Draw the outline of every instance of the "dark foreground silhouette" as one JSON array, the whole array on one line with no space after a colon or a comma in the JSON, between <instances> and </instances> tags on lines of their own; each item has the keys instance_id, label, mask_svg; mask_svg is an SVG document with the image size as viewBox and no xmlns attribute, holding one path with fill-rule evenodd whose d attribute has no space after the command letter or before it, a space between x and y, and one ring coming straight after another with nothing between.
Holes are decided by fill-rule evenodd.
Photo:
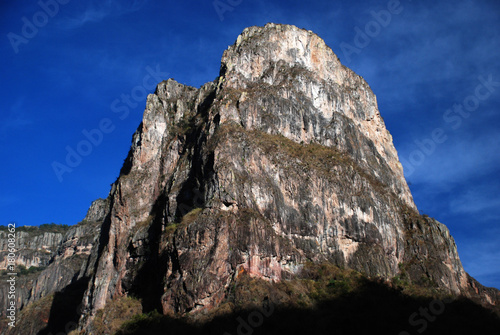
<instances>
[{"instance_id":1,"label":"dark foreground silhouette","mask_svg":"<svg viewBox=\"0 0 500 335\"><path fill-rule=\"evenodd\" d=\"M122 335L143 334L217 334L221 335L278 334L393 334L397 335L430 334L500 334L500 320L498 310L488 309L464 297L453 297L438 291L432 283L425 285L412 284L398 277L391 282L369 279L354 271L340 269L331 265L310 265L300 278L274 283L250 277L243 273L228 290L226 300L219 306L207 312L188 313L180 317L164 316L155 310L142 314L145 309L141 297L124 297L110 302L104 310L98 313L90 329L95 334L118 334ZM69 333L76 326L80 304L88 279L77 280L63 291L56 294L50 304L41 301L40 307L49 308L44 329L37 334L43 335ZM24 324L24 333L28 334L38 319L43 319L45 314L34 305L30 315L23 314L33 322Z\"/></svg>"},{"instance_id":2,"label":"dark foreground silhouette","mask_svg":"<svg viewBox=\"0 0 500 335\"><path fill-rule=\"evenodd\" d=\"M330 279L323 285L316 286L319 290L288 292L281 287L280 292L294 297L295 301L290 300L289 306L273 304L272 300L279 299L277 291L255 288L255 280L244 279L237 290L246 290L246 294L234 297L233 302L227 303L234 309L226 314L213 317L204 322L193 322L191 317L177 318L167 317L154 312L138 317L127 323L117 333L122 335L143 334L218 334L222 335L247 334L392 334L400 335L417 334L500 334L500 319L494 311L483 307L466 298L453 298L440 295L422 297L409 295L400 288L363 278L358 280L353 289L353 280L339 279ZM237 308L242 300L256 300L253 307ZM300 307L301 301L314 301L313 305ZM308 284L315 285L318 281L313 281Z\"/></svg>"}]
</instances>

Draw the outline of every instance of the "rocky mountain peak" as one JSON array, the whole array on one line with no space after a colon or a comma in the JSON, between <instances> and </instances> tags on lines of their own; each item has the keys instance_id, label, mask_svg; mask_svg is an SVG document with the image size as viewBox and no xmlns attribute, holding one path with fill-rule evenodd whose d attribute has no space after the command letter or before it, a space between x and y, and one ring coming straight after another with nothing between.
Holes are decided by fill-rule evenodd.
<instances>
[{"instance_id":1,"label":"rocky mountain peak","mask_svg":"<svg viewBox=\"0 0 500 335\"><path fill-rule=\"evenodd\" d=\"M254 276L275 282L295 275L305 261L330 261L374 275L389 277L396 275L405 259L404 222L400 207L415 208L390 136L378 111L374 94L363 79L342 65L329 47L315 34L292 26L268 24L264 27L247 28L223 54L220 78L197 89L180 84L170 79L159 84L154 95L149 95L142 123L134 136L129 156L111 193L110 213L95 273L85 299L90 312L103 308L109 298L133 292L151 302L150 308L162 308L164 313L209 308L222 299L229 284L242 270ZM464 275L454 273L443 285L458 293ZM156 289L160 297L156 297L135 287L138 281ZM453 242L446 257L459 265Z\"/></svg>"},{"instance_id":2,"label":"rocky mountain peak","mask_svg":"<svg viewBox=\"0 0 500 335\"><path fill-rule=\"evenodd\" d=\"M341 84L344 78L340 77L341 73L337 70L342 67L338 58L319 36L310 31L303 30L294 26L269 23L264 27L248 27L238 37L235 43L226 50L222 58L222 67L228 70L226 76L228 84L236 88L240 85L244 85L241 80L254 82L263 80L272 85L272 79L276 79L276 73L269 73L270 69L276 71L276 65L292 67L297 66L302 67L314 73L319 79Z\"/></svg>"},{"instance_id":3,"label":"rocky mountain peak","mask_svg":"<svg viewBox=\"0 0 500 335\"><path fill-rule=\"evenodd\" d=\"M274 99L295 100L292 106L283 106L274 115L278 120L269 130L283 135L297 142L309 143L313 141L326 146L332 146L355 155L360 162L366 160L365 154L367 150L357 143L348 143L343 133L336 125L336 118L346 117L360 130L361 136L366 137L368 146L374 146L378 164L387 164L394 178L391 187L410 207L415 208L411 194L404 178L403 171L390 135L379 112L375 96L365 80L341 64L338 58L319 36L310 31L287 25L269 23L264 27L254 27L246 28L234 44L225 51L222 58L221 73L218 84L227 90L242 91L237 103L242 103L269 89ZM262 108L252 111L254 115L241 115L230 109L221 114L221 120L232 119L248 128L262 128L262 124L256 121L266 115L271 109L266 109L266 101L261 101ZM376 167L365 164L366 168L371 169ZM305 109L312 113L304 113ZM356 146L360 149L355 153Z\"/></svg>"},{"instance_id":4,"label":"rocky mountain peak","mask_svg":"<svg viewBox=\"0 0 500 335\"><path fill-rule=\"evenodd\" d=\"M416 285L430 285L447 294L475 297L485 304L496 305L499 300L498 292L481 286L464 272L454 241L445 225L418 214L390 135L379 112L375 96L363 78L344 66L321 38L309 31L286 25L269 24L264 27L248 27L223 54L219 78L197 89L169 79L159 83L154 94L148 96L142 122L133 136L130 151L108 198L93 203L84 222L67 235L54 262L37 280L45 283L64 269L66 288L81 307L80 333L97 333L97 321L109 305L127 296L138 299L142 312L158 311L165 315L208 313L227 302L234 286L246 277L269 283L279 283L300 277L310 264L321 264L359 272L368 278L378 278L386 283L397 277ZM78 267L76 256L86 258Z\"/></svg>"}]
</instances>

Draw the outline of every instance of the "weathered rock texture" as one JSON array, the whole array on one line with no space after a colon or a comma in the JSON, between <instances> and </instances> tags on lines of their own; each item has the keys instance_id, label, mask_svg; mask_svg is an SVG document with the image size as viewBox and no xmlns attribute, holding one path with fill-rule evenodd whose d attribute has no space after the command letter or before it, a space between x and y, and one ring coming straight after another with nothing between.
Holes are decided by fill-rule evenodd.
<instances>
[{"instance_id":1,"label":"weathered rock texture","mask_svg":"<svg viewBox=\"0 0 500 335\"><path fill-rule=\"evenodd\" d=\"M15 253L14 264L17 266L23 266L27 268L34 267L40 267L47 266L54 253L57 249L63 239L63 233L59 232L42 231L37 227L23 227L21 231L17 231L15 242L15 248L19 251ZM0 231L0 270L6 270L8 263L7 254L8 256L8 231Z\"/></svg>"},{"instance_id":2,"label":"weathered rock texture","mask_svg":"<svg viewBox=\"0 0 500 335\"><path fill-rule=\"evenodd\" d=\"M31 262L32 269L38 267L39 271L23 275L18 273L16 285L16 302L22 313L27 306L43 298L52 296L58 292L65 290L71 294L80 294L80 301L96 260L91 254L91 252L100 234L100 229L104 219L103 214L108 212L108 200L99 199L94 201L85 218L81 223L64 229L59 226L46 228L57 231L40 233L39 228L21 228L16 234L19 247L18 255L23 255L31 253L43 252L45 258L35 266ZM27 331L26 325L30 326L32 322L45 327L49 318L42 318L41 322L30 317L23 318L22 314L18 319L22 323L14 328L7 328L3 329L0 323L0 332L8 329L10 334L35 334L39 331L40 327ZM7 277L0 277L0 301L2 322L5 318L5 314L8 304L8 290ZM51 306L46 304L41 306L45 309L45 314L49 314ZM71 288L77 285L77 291ZM24 265L18 261L18 265Z\"/></svg>"},{"instance_id":3,"label":"weathered rock texture","mask_svg":"<svg viewBox=\"0 0 500 335\"><path fill-rule=\"evenodd\" d=\"M499 291L486 289L467 276L460 262L455 244L446 227L432 219L419 216L404 177L392 139L379 113L375 96L365 81L343 65L321 38L311 32L291 26L270 24L246 29L223 54L220 77L196 90L170 79L159 84L154 94L148 96L143 121L134 135L129 155L105 205L98 205L88 211L103 221L99 237L89 242L93 247L75 276L90 281L83 299L84 311L79 328L92 334L91 322L98 310L104 308L109 299L131 294L141 299L144 311L157 309L166 314L210 309L225 299L231 283L242 273L272 281L292 279L306 261L331 263L363 272L369 276L389 279L404 272L412 282L432 282L449 293L481 296L485 303L497 304ZM60 258L80 252L78 247L62 248L58 254ZM75 245L72 239L66 239L62 246Z\"/></svg>"},{"instance_id":4,"label":"weathered rock texture","mask_svg":"<svg viewBox=\"0 0 500 335\"><path fill-rule=\"evenodd\" d=\"M306 261L328 261L338 265L353 268L371 276L390 278L400 273L402 266L413 281L430 280L453 294L468 293L470 289L468 278L459 260L455 244L446 227L436 221L418 216L390 135L378 110L375 96L365 81L343 65L323 40L311 32L291 26L269 24L265 27L247 28L223 54L219 79L198 89L182 85L170 79L159 84L155 93L148 97L143 121L133 138L132 149L110 195L110 214L102 232L96 268L85 297L86 313L82 324L88 323L96 311L104 307L109 298L131 294L142 298L145 310L159 308L165 313L181 313L213 307L223 300L230 283L243 271L255 276L276 281L293 277ZM498 298L494 291L485 299L495 304Z\"/></svg>"}]
</instances>

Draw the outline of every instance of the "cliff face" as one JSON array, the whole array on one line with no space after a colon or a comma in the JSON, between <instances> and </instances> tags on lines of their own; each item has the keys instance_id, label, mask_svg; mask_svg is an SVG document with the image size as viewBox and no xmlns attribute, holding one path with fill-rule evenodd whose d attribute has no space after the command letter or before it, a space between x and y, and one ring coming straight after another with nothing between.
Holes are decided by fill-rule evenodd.
<instances>
[{"instance_id":1,"label":"cliff face","mask_svg":"<svg viewBox=\"0 0 500 335\"><path fill-rule=\"evenodd\" d=\"M306 262L329 263L387 280L401 274L416 284L431 282L444 291L478 297L485 303L498 304L498 291L486 289L466 274L459 260L455 243L444 225L432 219L418 215L389 133L378 110L375 96L365 81L343 65L328 46L314 33L291 26L269 24L264 27L248 27L223 54L220 75L215 81L196 89L170 79L159 84L154 94L149 95L142 123L134 135L130 152L107 200L93 204L83 225L66 234L51 265L35 281L31 296L39 297L83 281L87 290L79 293L84 307L79 328L90 333L93 318L111 299L131 295L141 299L144 311L159 310L166 314L208 310L224 301L231 284L244 274L274 282L294 278ZM53 276L67 268L64 261L83 254L82 260L55 284Z\"/></svg>"},{"instance_id":2,"label":"cliff face","mask_svg":"<svg viewBox=\"0 0 500 335\"><path fill-rule=\"evenodd\" d=\"M213 307L222 301L231 282L242 273L274 281L293 277L306 261L320 262L325 261L358 270L370 276L390 278L399 274L403 267L412 281L431 281L454 294L470 292L468 278L459 260L455 244L446 227L436 221L418 216L391 138L380 115L374 94L363 79L342 65L329 47L316 34L290 26L269 24L265 27L247 28L223 54L220 78L197 89L169 80L162 82L148 99L143 121L133 138L132 148L111 194L110 214L101 238L96 269L84 299L86 310L85 323L113 297L131 294L142 298L144 310L160 309L165 313L181 313ZM494 303L497 298L494 294L486 299Z\"/></svg>"},{"instance_id":3,"label":"cliff face","mask_svg":"<svg viewBox=\"0 0 500 335\"><path fill-rule=\"evenodd\" d=\"M63 291L79 282L84 282L86 287L92 268L91 264L96 262L91 256L91 252L99 236L104 217L108 210L108 201L100 199L94 201L85 218L82 222L74 226L63 228L59 226L47 227L43 229L35 227L22 227L17 229L16 234L17 250L16 263L18 269L19 265L30 266L28 273L18 273L16 284L16 304L23 314L26 307L44 298L53 298L54 294ZM45 301L40 308L40 314L26 316L14 329L0 323L0 333L9 330L9 334L35 334L47 325L48 320L51 309L51 305ZM0 301L2 322L5 318L5 314L8 304L8 284L5 277L0 279ZM80 289L80 300L84 290ZM32 327L32 322L36 323L36 327ZM34 255L29 258L25 255ZM26 259L31 260L27 264Z\"/></svg>"},{"instance_id":4,"label":"cliff face","mask_svg":"<svg viewBox=\"0 0 500 335\"><path fill-rule=\"evenodd\" d=\"M60 232L44 231L36 227L24 227L19 231L17 232L15 242L16 240L15 248L20 251L15 253L15 258L14 263L18 266L23 266L27 268L34 267L43 267L48 265L50 260L60 244L63 238L64 231L62 228ZM8 263L7 257L8 253L8 231L0 231L0 270L6 270Z\"/></svg>"},{"instance_id":5,"label":"cliff face","mask_svg":"<svg viewBox=\"0 0 500 335\"><path fill-rule=\"evenodd\" d=\"M18 228L16 234L15 245L16 251L14 261L16 272L20 274L16 289L17 306L23 307L28 303L33 282L40 273L39 271L49 265L63 239L63 235L66 229L58 226L54 227L39 228L37 227L26 227ZM4 320L8 304L8 298L9 286L7 273L13 271L7 271L9 250L8 241L8 231L0 231L0 271L3 275L0 275L0 317ZM22 276L20 270L24 268Z\"/></svg>"}]
</instances>

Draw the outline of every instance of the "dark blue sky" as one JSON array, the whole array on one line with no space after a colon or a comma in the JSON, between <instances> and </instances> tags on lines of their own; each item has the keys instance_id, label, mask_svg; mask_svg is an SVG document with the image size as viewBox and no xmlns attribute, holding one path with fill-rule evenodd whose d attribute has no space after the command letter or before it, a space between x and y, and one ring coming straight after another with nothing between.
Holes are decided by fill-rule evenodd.
<instances>
[{"instance_id":1,"label":"dark blue sky","mask_svg":"<svg viewBox=\"0 0 500 335\"><path fill-rule=\"evenodd\" d=\"M132 135L141 120L147 93L153 93L156 82L172 77L180 82L197 87L217 77L223 52L245 27L269 22L293 24L313 31L323 38L345 64L366 79L377 96L380 110L392 135L417 205L422 212L434 217L447 225L455 238L465 269L484 284L500 288L500 131L500 54L500 5L497 0L471 1L312 1L189 0L183 1L113 1L41 0L48 6L41 6L37 1L9 0L0 3L1 61L0 119L1 163L0 225L13 221L21 225L37 225L48 222L75 224L83 218L92 200L107 195L128 152ZM80 160L70 157L71 171L54 172L54 162L66 165L68 150L79 150L87 155ZM82 144L86 139L85 130L94 142L89 148Z\"/></svg>"}]
</instances>

